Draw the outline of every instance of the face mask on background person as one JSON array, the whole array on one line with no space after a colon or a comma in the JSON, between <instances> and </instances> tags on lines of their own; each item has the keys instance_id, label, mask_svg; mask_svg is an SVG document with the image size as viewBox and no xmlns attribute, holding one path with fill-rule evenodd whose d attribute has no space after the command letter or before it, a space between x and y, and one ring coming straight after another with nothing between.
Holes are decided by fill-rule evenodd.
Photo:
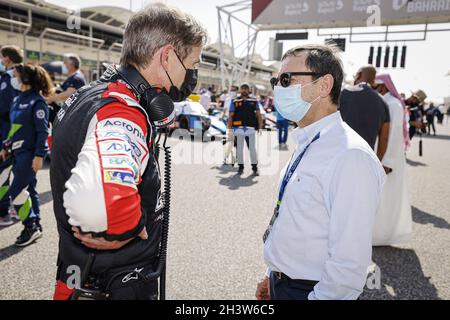
<instances>
[{"instance_id":1,"label":"face mask on background person","mask_svg":"<svg viewBox=\"0 0 450 320\"><path fill-rule=\"evenodd\" d=\"M231 91L229 96L231 96L229 97L233 99L237 97L237 92L235 91Z\"/></svg>"},{"instance_id":2,"label":"face mask on background person","mask_svg":"<svg viewBox=\"0 0 450 320\"><path fill-rule=\"evenodd\" d=\"M66 65L64 63L62 66L62 74L64 75L68 75L68 69Z\"/></svg>"},{"instance_id":3,"label":"face mask on background person","mask_svg":"<svg viewBox=\"0 0 450 320\"><path fill-rule=\"evenodd\" d=\"M178 59L185 70L185 78L180 88L176 87L173 82L167 71L165 71L171 83L170 89L167 93L171 99L175 102L180 102L186 100L191 94L194 90L197 85L198 75L198 69L187 69L182 61L179 57L177 53L175 52Z\"/></svg>"},{"instance_id":4,"label":"face mask on background person","mask_svg":"<svg viewBox=\"0 0 450 320\"><path fill-rule=\"evenodd\" d=\"M0 72L5 72L6 70L6 69L5 65L4 65L2 60L0 60Z\"/></svg>"},{"instance_id":5,"label":"face mask on background person","mask_svg":"<svg viewBox=\"0 0 450 320\"><path fill-rule=\"evenodd\" d=\"M286 119L297 123L303 119L311 107L314 102L320 99L320 96L311 102L305 101L302 96L302 88L311 85L319 80L318 79L304 86L300 85L293 85L288 87L276 86L274 88L274 100L275 106L278 112Z\"/></svg>"},{"instance_id":6,"label":"face mask on background person","mask_svg":"<svg viewBox=\"0 0 450 320\"><path fill-rule=\"evenodd\" d=\"M21 89L21 84L20 80L15 77L13 78L11 78L11 85L15 90L20 91Z\"/></svg>"}]
</instances>

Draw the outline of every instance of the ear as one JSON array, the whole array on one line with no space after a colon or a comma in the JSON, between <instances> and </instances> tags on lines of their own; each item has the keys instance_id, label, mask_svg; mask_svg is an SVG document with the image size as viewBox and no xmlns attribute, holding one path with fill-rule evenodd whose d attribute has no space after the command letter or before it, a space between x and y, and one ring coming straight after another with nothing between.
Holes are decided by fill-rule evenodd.
<instances>
[{"instance_id":1,"label":"ear","mask_svg":"<svg viewBox=\"0 0 450 320\"><path fill-rule=\"evenodd\" d=\"M157 54L158 57L158 54L161 60L161 64L166 71L168 69L170 52L174 49L172 45L168 44L170 45L163 46L159 51Z\"/></svg>"},{"instance_id":2,"label":"ear","mask_svg":"<svg viewBox=\"0 0 450 320\"><path fill-rule=\"evenodd\" d=\"M324 77L323 75L323 79L320 86L320 93L322 97L326 97L330 95L333 87L334 85L334 79L332 75L328 74L327 73Z\"/></svg>"}]
</instances>

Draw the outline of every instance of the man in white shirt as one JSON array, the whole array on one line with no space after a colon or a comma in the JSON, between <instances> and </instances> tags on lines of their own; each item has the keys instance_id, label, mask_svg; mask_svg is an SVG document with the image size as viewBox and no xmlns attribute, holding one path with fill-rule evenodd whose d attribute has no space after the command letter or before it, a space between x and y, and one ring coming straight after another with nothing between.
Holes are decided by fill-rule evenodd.
<instances>
[{"instance_id":1,"label":"man in white shirt","mask_svg":"<svg viewBox=\"0 0 450 320\"><path fill-rule=\"evenodd\" d=\"M201 94L200 103L207 111L210 109L211 105L211 95L212 93L208 90L203 90Z\"/></svg>"},{"instance_id":2,"label":"man in white shirt","mask_svg":"<svg viewBox=\"0 0 450 320\"><path fill-rule=\"evenodd\" d=\"M342 64L335 47L319 45L306 45L289 50L283 57L279 77L271 80L274 91L275 106L284 118L297 123L299 127L292 135L297 147L290 162L282 171L275 211L264 237L264 255L268 269L263 280L257 285L256 299L290 300L357 299L362 292L367 276L367 269L371 263L373 224L385 178L384 170L373 150L356 132L343 122L340 114L337 110L343 77Z\"/></svg>"},{"instance_id":3,"label":"man in white shirt","mask_svg":"<svg viewBox=\"0 0 450 320\"><path fill-rule=\"evenodd\" d=\"M227 164L231 154L231 163L233 166L236 161L234 154L233 156L234 142L234 133L232 129L227 129L226 134L226 140L224 154L224 164ZM222 115L221 120L228 121L229 115L230 106L233 100L236 99L239 89L237 86L231 86L231 89L224 102L224 106Z\"/></svg>"}]
</instances>

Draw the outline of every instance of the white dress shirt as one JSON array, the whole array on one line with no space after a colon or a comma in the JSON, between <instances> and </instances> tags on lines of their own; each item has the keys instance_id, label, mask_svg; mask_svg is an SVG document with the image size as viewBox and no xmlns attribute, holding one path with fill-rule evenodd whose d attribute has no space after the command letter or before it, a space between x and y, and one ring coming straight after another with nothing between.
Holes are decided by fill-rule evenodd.
<instances>
[{"instance_id":1,"label":"white dress shirt","mask_svg":"<svg viewBox=\"0 0 450 320\"><path fill-rule=\"evenodd\" d=\"M372 245L372 230L385 178L385 174L380 162L368 144L342 120L340 113L336 112L307 127L295 129L292 136L298 145L293 160L320 131L320 138L310 146L288 184L280 207L280 211L264 247L265 260L269 270L281 272L293 279L298 279L319 281L310 294L308 299L357 299L362 292L367 276L367 269L371 263ZM281 182L289 164L281 172Z\"/></svg>"},{"instance_id":2,"label":"white dress shirt","mask_svg":"<svg viewBox=\"0 0 450 320\"><path fill-rule=\"evenodd\" d=\"M211 105L211 94L208 90L208 92L202 94L200 98L200 102L199 103L207 110L209 110Z\"/></svg>"}]
</instances>

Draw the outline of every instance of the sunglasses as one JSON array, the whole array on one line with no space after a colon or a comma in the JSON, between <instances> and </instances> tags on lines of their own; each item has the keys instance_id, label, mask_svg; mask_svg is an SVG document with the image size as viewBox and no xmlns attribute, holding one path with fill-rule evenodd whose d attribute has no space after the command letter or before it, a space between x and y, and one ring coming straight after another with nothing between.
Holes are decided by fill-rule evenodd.
<instances>
[{"instance_id":1,"label":"sunglasses","mask_svg":"<svg viewBox=\"0 0 450 320\"><path fill-rule=\"evenodd\" d=\"M291 84L292 76L320 76L320 74L315 72L287 72L282 74L277 78L275 77L270 80L271 86L273 90L279 82L281 86L285 88L289 87Z\"/></svg>"}]
</instances>

